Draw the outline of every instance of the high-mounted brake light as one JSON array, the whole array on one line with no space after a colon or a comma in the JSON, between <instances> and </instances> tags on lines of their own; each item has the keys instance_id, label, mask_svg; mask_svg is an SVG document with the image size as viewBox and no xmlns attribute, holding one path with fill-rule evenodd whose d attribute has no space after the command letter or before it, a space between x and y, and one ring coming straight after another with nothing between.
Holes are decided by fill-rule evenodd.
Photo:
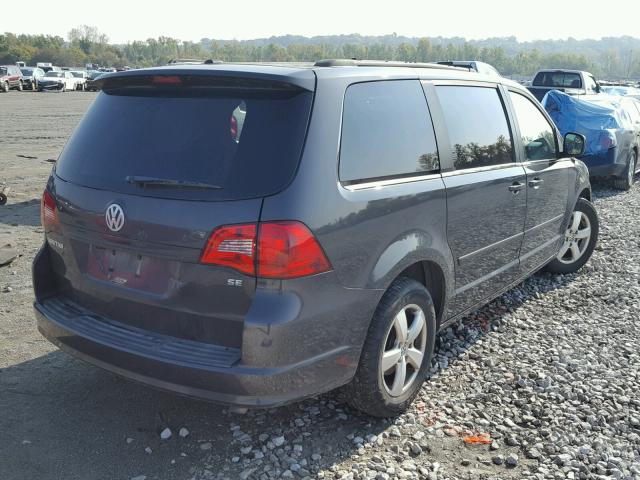
<instances>
[{"instance_id":1,"label":"high-mounted brake light","mask_svg":"<svg viewBox=\"0 0 640 480\"><path fill-rule=\"evenodd\" d=\"M262 278L289 279L311 275L331 270L331 266L317 240L303 223L292 221L262 222L258 224L247 224L218 227L211 235L201 257L201 262L229 267L249 275L256 275Z\"/></svg>"},{"instance_id":2,"label":"high-mounted brake light","mask_svg":"<svg viewBox=\"0 0 640 480\"><path fill-rule=\"evenodd\" d=\"M179 76L171 75L159 75L152 77L152 83L156 85L181 85L182 81Z\"/></svg>"},{"instance_id":3,"label":"high-mounted brake light","mask_svg":"<svg viewBox=\"0 0 640 480\"><path fill-rule=\"evenodd\" d=\"M41 223L46 232L55 227L59 224L59 220L55 201L52 195L45 189L42 197L41 204Z\"/></svg>"},{"instance_id":4,"label":"high-mounted brake light","mask_svg":"<svg viewBox=\"0 0 640 480\"><path fill-rule=\"evenodd\" d=\"M230 131L232 140L236 140L237 142L238 130L238 123L236 118L233 114L230 119Z\"/></svg>"}]
</instances>

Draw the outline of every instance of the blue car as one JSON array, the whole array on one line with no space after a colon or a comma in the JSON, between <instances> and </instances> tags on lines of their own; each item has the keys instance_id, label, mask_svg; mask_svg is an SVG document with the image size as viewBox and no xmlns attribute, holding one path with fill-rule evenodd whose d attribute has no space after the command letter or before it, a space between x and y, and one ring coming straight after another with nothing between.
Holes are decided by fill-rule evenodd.
<instances>
[{"instance_id":1,"label":"blue car","mask_svg":"<svg viewBox=\"0 0 640 480\"><path fill-rule=\"evenodd\" d=\"M587 139L586 151L580 158L587 166L591 177L613 178L615 188L629 190L634 182L635 176L640 170L638 159L640 148L640 102L630 97L617 97L606 95L595 95L579 97L570 96L558 91L550 91L541 102L562 133L571 131L583 134Z\"/></svg>"}]
</instances>

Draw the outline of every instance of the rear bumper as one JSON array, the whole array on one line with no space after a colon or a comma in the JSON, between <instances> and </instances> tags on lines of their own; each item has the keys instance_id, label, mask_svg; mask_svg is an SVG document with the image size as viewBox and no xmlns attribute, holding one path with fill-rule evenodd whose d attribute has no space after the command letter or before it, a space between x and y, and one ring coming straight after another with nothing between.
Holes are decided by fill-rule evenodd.
<instances>
[{"instance_id":1,"label":"rear bumper","mask_svg":"<svg viewBox=\"0 0 640 480\"><path fill-rule=\"evenodd\" d=\"M181 355L182 359L150 354L149 349L138 346L138 351L132 347L132 342L118 342L116 335L99 335L91 327L91 320L81 325L80 316L66 316L60 312L54 314L46 301L34 305L38 328L42 335L62 350L82 360L127 378L161 389L184 395L222 403L246 407L273 407L331 390L349 381L352 374L345 368L337 368L345 357L345 348L340 348L296 365L278 368L254 368L241 365L239 351L219 356L214 360L203 361L202 355ZM104 323L95 318L94 323Z\"/></svg>"},{"instance_id":2,"label":"rear bumper","mask_svg":"<svg viewBox=\"0 0 640 480\"><path fill-rule=\"evenodd\" d=\"M624 177L625 175L626 163L618 163L620 159L618 153L618 148L614 147L601 154L595 155L586 155L579 158L587 165L590 177Z\"/></svg>"},{"instance_id":3,"label":"rear bumper","mask_svg":"<svg viewBox=\"0 0 640 480\"><path fill-rule=\"evenodd\" d=\"M46 244L34 258L33 277L36 300L34 306L38 329L43 336L61 349L80 359L130 379L161 389L188 396L245 407L273 407L329 391L349 382L355 373L370 320L382 292L375 290L346 289L340 286L333 272L286 282L267 282L259 286L243 321L242 342L236 348L173 337L119 322L117 318L106 318L74 302L67 293L59 291L60 286L50 267L49 248Z\"/></svg>"}]
</instances>

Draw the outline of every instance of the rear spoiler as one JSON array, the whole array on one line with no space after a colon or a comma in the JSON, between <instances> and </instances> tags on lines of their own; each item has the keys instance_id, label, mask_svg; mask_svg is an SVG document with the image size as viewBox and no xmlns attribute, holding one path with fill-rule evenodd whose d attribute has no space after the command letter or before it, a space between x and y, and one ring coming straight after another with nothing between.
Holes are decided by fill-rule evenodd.
<instances>
[{"instance_id":1,"label":"rear spoiler","mask_svg":"<svg viewBox=\"0 0 640 480\"><path fill-rule=\"evenodd\" d=\"M175 87L179 85L187 87L231 88L237 88L261 90L283 90L292 92L298 90L314 91L316 82L315 73L310 69L300 69L265 66L256 69L240 65L199 65L195 66L174 66L134 70L105 74L99 77L94 81L104 90L124 88L170 86Z\"/></svg>"}]
</instances>

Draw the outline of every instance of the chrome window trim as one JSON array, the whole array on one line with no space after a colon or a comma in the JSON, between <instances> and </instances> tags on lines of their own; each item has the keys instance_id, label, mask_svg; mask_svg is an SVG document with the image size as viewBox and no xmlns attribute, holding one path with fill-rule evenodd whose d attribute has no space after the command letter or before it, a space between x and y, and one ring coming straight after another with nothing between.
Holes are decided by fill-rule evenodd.
<instances>
[{"instance_id":1,"label":"chrome window trim","mask_svg":"<svg viewBox=\"0 0 640 480\"><path fill-rule=\"evenodd\" d=\"M442 178L440 173L430 173L430 174L407 177L395 178L373 181L351 184L347 185L341 184L344 189L351 191L356 191L397 185Z\"/></svg>"},{"instance_id":2,"label":"chrome window trim","mask_svg":"<svg viewBox=\"0 0 640 480\"><path fill-rule=\"evenodd\" d=\"M442 177L445 177L483 172L504 169L514 167L522 167L522 164L517 162L511 162L509 163L477 167L469 168L465 169L453 170L447 171L442 173Z\"/></svg>"}]
</instances>

